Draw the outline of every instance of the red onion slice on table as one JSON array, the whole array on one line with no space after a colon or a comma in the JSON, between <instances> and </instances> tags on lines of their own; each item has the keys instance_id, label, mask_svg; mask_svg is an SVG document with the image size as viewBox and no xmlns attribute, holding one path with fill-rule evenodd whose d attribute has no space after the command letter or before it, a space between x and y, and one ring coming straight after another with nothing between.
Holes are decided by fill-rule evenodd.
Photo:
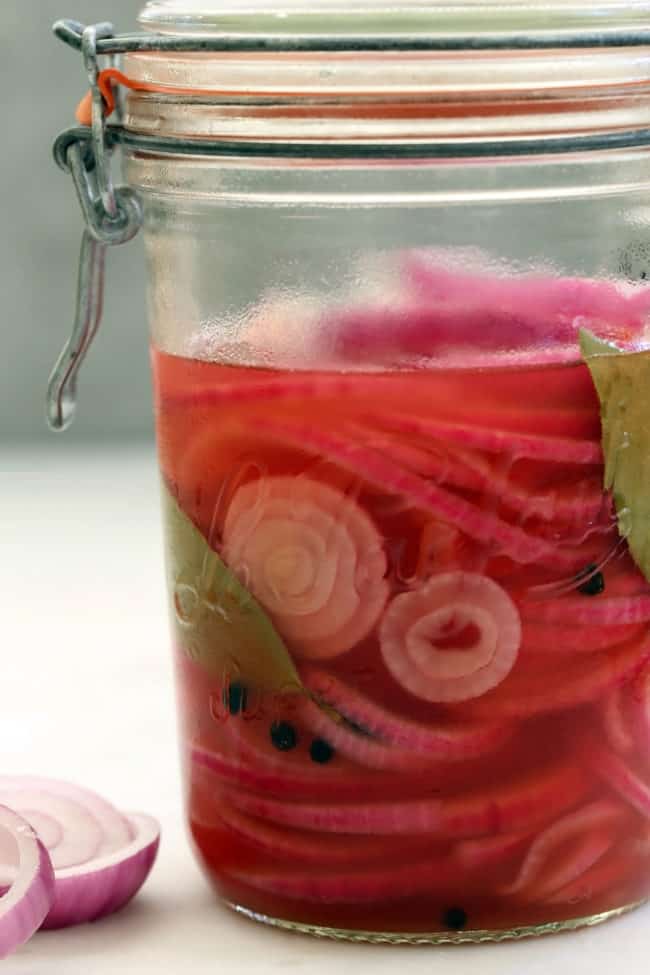
<instances>
[{"instance_id":1,"label":"red onion slice on table","mask_svg":"<svg viewBox=\"0 0 650 975\"><path fill-rule=\"evenodd\" d=\"M0 801L21 814L29 821L47 847L55 869L66 868L80 862L118 850L131 841L132 833L126 817L105 800L91 791L59 780L28 776L0 776Z\"/></svg>"},{"instance_id":2,"label":"red onion slice on table","mask_svg":"<svg viewBox=\"0 0 650 975\"><path fill-rule=\"evenodd\" d=\"M151 870L157 854L160 832L158 824L147 816L126 816L96 794L68 783L31 777L0 777L0 800L18 813L38 832L54 868L55 888L53 902L42 927L49 929L58 928L98 919L121 908L137 893Z\"/></svg>"},{"instance_id":3,"label":"red onion slice on table","mask_svg":"<svg viewBox=\"0 0 650 975\"><path fill-rule=\"evenodd\" d=\"M138 813L127 817L133 837L129 844L115 852L63 870L55 871L56 891L55 902L43 925L44 929L51 930L97 920L122 908L137 894L147 878L154 864L159 847L160 831L158 824L153 818Z\"/></svg>"},{"instance_id":4,"label":"red onion slice on table","mask_svg":"<svg viewBox=\"0 0 650 975\"><path fill-rule=\"evenodd\" d=\"M7 891L0 900L0 958L4 958L28 940L41 925L53 902L55 884L52 864L44 846L28 823L11 809L0 806L0 863L3 875L0 884L4 887L6 881L10 884Z\"/></svg>"}]
</instances>

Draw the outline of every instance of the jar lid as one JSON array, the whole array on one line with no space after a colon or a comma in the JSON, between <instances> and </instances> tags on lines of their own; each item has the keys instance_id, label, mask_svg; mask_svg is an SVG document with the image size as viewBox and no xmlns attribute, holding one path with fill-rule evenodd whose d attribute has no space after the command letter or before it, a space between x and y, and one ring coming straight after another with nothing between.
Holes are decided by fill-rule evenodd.
<instances>
[{"instance_id":1,"label":"jar lid","mask_svg":"<svg viewBox=\"0 0 650 975\"><path fill-rule=\"evenodd\" d=\"M595 31L604 35L622 29L647 28L650 5L646 0L611 0L599 3L591 0L445 0L439 3L428 0L406 0L402 4L391 0L220 0L150 0L140 16L140 22L146 27L165 32L286 35L393 36L401 34L439 36L473 36L501 34L506 39L513 34L551 33L563 35L567 42L581 33Z\"/></svg>"},{"instance_id":2,"label":"jar lid","mask_svg":"<svg viewBox=\"0 0 650 975\"><path fill-rule=\"evenodd\" d=\"M123 68L138 92L130 97L124 124L134 132L190 138L278 141L297 140L375 142L521 138L538 138L650 128L650 0L441 0L218 0L150 0L139 17L149 36L148 46L126 54Z\"/></svg>"}]
</instances>

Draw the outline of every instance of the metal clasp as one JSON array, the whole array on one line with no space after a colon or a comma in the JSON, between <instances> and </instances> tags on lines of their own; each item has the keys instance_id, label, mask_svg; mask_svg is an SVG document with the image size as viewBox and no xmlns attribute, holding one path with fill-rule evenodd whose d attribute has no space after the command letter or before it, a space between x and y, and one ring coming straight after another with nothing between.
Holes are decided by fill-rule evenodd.
<instances>
[{"instance_id":1,"label":"metal clasp","mask_svg":"<svg viewBox=\"0 0 650 975\"><path fill-rule=\"evenodd\" d=\"M76 394L78 373L101 322L103 307L103 289L106 251L108 247L126 243L138 233L143 221L142 205L133 190L126 186L114 187L111 170L112 147L107 137L104 99L98 86L99 70L97 46L99 40L114 37L112 24L100 24L83 28L81 45L86 69L91 86L92 108L92 125L71 130L59 137L54 148L55 159L61 168L72 176L85 222L81 251L78 279L76 315L72 334L55 366L49 381L47 397L47 416L49 427L58 432L66 430L74 419L76 408ZM110 66L114 65L114 57L110 56Z\"/></svg>"}]
</instances>

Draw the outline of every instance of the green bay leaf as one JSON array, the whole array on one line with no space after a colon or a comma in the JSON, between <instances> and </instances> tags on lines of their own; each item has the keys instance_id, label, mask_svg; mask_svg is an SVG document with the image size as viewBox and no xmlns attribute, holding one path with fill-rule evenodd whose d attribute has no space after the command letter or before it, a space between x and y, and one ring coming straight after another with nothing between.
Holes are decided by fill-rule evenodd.
<instances>
[{"instance_id":1,"label":"green bay leaf","mask_svg":"<svg viewBox=\"0 0 650 975\"><path fill-rule=\"evenodd\" d=\"M590 371L600 401L603 451L605 463L604 488L612 492L617 513L619 532L627 541L630 553L648 581L650 581L650 351L627 352L608 342L602 340L586 329L580 329L580 346L582 355Z\"/></svg>"},{"instance_id":2,"label":"green bay leaf","mask_svg":"<svg viewBox=\"0 0 650 975\"><path fill-rule=\"evenodd\" d=\"M239 680L262 691L282 694L302 690L301 682L288 650L261 606L239 581L180 508L167 489L163 485L163 508L167 548L168 585L172 598L172 622L178 643L191 658L213 676L224 681Z\"/></svg>"}]
</instances>

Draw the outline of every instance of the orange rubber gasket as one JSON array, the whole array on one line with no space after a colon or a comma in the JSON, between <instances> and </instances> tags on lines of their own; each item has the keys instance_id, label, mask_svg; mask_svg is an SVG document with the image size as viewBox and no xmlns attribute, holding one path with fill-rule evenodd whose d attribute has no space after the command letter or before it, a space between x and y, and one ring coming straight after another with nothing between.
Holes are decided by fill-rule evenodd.
<instances>
[{"instance_id":1,"label":"orange rubber gasket","mask_svg":"<svg viewBox=\"0 0 650 975\"><path fill-rule=\"evenodd\" d=\"M201 89L160 85L133 80L116 68L108 68L99 73L97 83L105 105L105 116L109 117L115 111L116 105L115 87L122 86L134 91L173 95L195 96L216 95L220 93L214 89ZM76 112L76 119L81 125L90 127L92 123L92 94L90 90L78 105ZM442 105L437 107L438 116L460 117L469 114L464 101L458 101L446 106ZM577 107L587 105L587 99L578 101L562 99L553 103L555 112L575 111ZM503 109L499 101L482 105L480 115L489 116L502 113ZM547 109L546 101L542 101L536 105L527 105L527 110L532 114L543 114ZM358 113L359 107L353 108L340 108L338 114ZM619 99L611 98L602 101L604 105L614 106L618 104ZM641 92L646 82L634 82L634 88ZM292 114L300 115L302 110L295 108ZM306 110L309 114L313 113L313 108ZM401 116L406 118L406 112Z\"/></svg>"},{"instance_id":2,"label":"orange rubber gasket","mask_svg":"<svg viewBox=\"0 0 650 975\"><path fill-rule=\"evenodd\" d=\"M104 69L99 75L97 83L105 104L105 117L112 115L116 107L115 87L122 86L135 91L180 95L201 94L205 93L195 89L179 88L164 86L158 86L150 83L135 81L117 69L113 68ZM92 125L92 92L88 92L79 104L76 111L76 119L81 125L88 126Z\"/></svg>"},{"instance_id":3,"label":"orange rubber gasket","mask_svg":"<svg viewBox=\"0 0 650 975\"><path fill-rule=\"evenodd\" d=\"M116 107L116 98L114 89L120 85L133 91L184 96L214 96L223 93L216 89L203 89L157 85L152 83L133 80L116 68L109 68L102 71L98 76L97 84L104 102L106 118L112 115ZM92 92L88 91L76 109L76 119L81 125L89 127L92 123ZM350 114L359 110L350 108L340 110L344 114ZM296 109L296 114L301 111ZM306 110L311 114L311 110Z\"/></svg>"}]
</instances>

